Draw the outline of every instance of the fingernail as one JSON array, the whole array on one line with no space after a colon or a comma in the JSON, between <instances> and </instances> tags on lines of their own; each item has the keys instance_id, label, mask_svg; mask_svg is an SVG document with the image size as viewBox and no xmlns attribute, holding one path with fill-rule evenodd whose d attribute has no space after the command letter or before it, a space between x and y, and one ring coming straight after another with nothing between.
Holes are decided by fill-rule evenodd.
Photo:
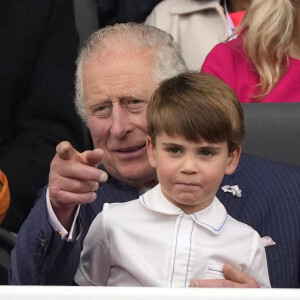
<instances>
[{"instance_id":1,"label":"fingernail","mask_svg":"<svg viewBox=\"0 0 300 300\"><path fill-rule=\"evenodd\" d=\"M99 178L99 182L102 183L106 182L108 178L107 174L106 173L102 173Z\"/></svg>"},{"instance_id":2,"label":"fingernail","mask_svg":"<svg viewBox=\"0 0 300 300\"><path fill-rule=\"evenodd\" d=\"M95 183L95 186L92 191L94 192L98 190L99 186L99 183Z\"/></svg>"},{"instance_id":3,"label":"fingernail","mask_svg":"<svg viewBox=\"0 0 300 300\"><path fill-rule=\"evenodd\" d=\"M91 201L93 201L97 198L97 194L94 192L93 191Z\"/></svg>"}]
</instances>

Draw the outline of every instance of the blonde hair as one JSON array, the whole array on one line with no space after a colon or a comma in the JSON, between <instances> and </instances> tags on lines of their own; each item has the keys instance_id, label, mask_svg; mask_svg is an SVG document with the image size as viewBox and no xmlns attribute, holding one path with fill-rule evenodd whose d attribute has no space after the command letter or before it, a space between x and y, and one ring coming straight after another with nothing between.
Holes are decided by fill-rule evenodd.
<instances>
[{"instance_id":1,"label":"blonde hair","mask_svg":"<svg viewBox=\"0 0 300 300\"><path fill-rule=\"evenodd\" d=\"M244 41L244 49L259 76L260 82L258 86L258 94L254 96L260 99L266 96L273 89L287 69L289 65L289 56L294 46L295 41L296 4L297 0L253 0L240 24L234 33L242 33Z\"/></svg>"}]
</instances>

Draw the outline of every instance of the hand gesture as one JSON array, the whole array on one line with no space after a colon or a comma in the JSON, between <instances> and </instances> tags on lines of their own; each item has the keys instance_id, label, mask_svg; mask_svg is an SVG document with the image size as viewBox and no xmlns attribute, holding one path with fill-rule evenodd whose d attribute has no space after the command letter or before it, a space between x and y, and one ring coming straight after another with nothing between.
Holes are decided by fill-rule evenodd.
<instances>
[{"instance_id":1,"label":"hand gesture","mask_svg":"<svg viewBox=\"0 0 300 300\"><path fill-rule=\"evenodd\" d=\"M56 154L52 161L50 166L49 183L49 190L50 200L54 211L58 219L64 227L68 230L70 229L73 219L73 215L77 205L87 203L95 200L97 196L95 191L99 188L99 182L102 183L106 181L108 177L105 171L97 169L98 164L102 161L104 153L103 150L99 149L90 150L80 153L74 149L69 142L64 141L59 144L56 149Z\"/></svg>"}]
</instances>

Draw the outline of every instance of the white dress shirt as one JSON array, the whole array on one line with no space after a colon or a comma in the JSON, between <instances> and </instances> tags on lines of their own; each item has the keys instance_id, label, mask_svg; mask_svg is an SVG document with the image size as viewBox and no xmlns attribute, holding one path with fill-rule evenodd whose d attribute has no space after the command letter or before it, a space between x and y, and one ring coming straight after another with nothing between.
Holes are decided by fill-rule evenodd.
<instances>
[{"instance_id":1,"label":"white dress shirt","mask_svg":"<svg viewBox=\"0 0 300 300\"><path fill-rule=\"evenodd\" d=\"M260 237L257 232L247 225L236 220L229 216L220 201L215 197L211 205L205 209L190 215L185 214L182 210L167 200L161 192L161 187L158 185L138 198L140 199L122 203L105 204L102 212L96 218L92 224L84 243L80 264L74 280L80 285L136 286L187 287L192 280L203 278L224 278L222 271L224 263L229 263L254 277L261 287L270 287L265 251Z\"/></svg>"}]
</instances>

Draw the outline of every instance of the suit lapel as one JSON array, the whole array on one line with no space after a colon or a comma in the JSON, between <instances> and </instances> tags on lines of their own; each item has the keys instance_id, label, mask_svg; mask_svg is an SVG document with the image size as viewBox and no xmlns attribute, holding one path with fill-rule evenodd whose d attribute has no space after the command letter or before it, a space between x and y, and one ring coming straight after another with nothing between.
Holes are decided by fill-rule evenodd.
<instances>
[{"instance_id":1,"label":"suit lapel","mask_svg":"<svg viewBox=\"0 0 300 300\"><path fill-rule=\"evenodd\" d=\"M229 215L239 220L241 220L241 216L245 202L248 198L248 193L246 185L241 182L240 178L242 175L242 171L240 167L238 166L236 171L233 174L229 175L225 175L222 181L219 189L217 193L217 195L218 199L222 202L226 209ZM223 192L222 187L226 185L233 186L238 185L238 187L242 192L242 196L240 197L235 196L230 192Z\"/></svg>"}]
</instances>

